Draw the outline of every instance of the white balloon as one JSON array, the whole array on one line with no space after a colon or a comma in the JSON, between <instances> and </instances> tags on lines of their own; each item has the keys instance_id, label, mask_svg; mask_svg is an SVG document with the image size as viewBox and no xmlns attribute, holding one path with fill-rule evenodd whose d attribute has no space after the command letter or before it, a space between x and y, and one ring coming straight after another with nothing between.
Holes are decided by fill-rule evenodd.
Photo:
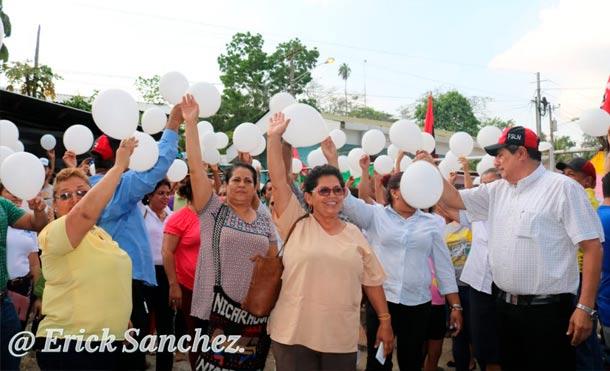
<instances>
[{"instance_id":1,"label":"white balloon","mask_svg":"<svg viewBox=\"0 0 610 371\"><path fill-rule=\"evenodd\" d=\"M83 125L73 125L68 128L65 132L63 136L63 141L64 147L68 150L73 152L77 155L83 154L90 150L93 144L94 138L93 134L89 128Z\"/></svg>"},{"instance_id":2,"label":"white balloon","mask_svg":"<svg viewBox=\"0 0 610 371\"><path fill-rule=\"evenodd\" d=\"M204 118L212 116L216 114L221 104L221 97L217 88L212 84L204 82L199 82L192 85L187 91L192 94L195 100L199 105L199 116Z\"/></svg>"},{"instance_id":3,"label":"white balloon","mask_svg":"<svg viewBox=\"0 0 610 371\"><path fill-rule=\"evenodd\" d=\"M339 149L341 148L345 145L346 141L346 135L342 130L338 129L333 129L335 130L330 131L329 135L334 143L336 148Z\"/></svg>"},{"instance_id":4,"label":"white balloon","mask_svg":"<svg viewBox=\"0 0 610 371\"><path fill-rule=\"evenodd\" d=\"M403 172L411 165L413 161L412 160L409 156L405 155L401 160L401 161L399 165L400 167L400 171L404 171Z\"/></svg>"},{"instance_id":5,"label":"white balloon","mask_svg":"<svg viewBox=\"0 0 610 371\"><path fill-rule=\"evenodd\" d=\"M252 167L254 167L254 169L259 171L262 170L262 165L260 161L256 159L253 159L252 162Z\"/></svg>"},{"instance_id":6,"label":"white balloon","mask_svg":"<svg viewBox=\"0 0 610 371\"><path fill-rule=\"evenodd\" d=\"M497 144L502 132L500 128L493 126L486 126L481 128L477 136L477 142L481 148L495 144Z\"/></svg>"},{"instance_id":7,"label":"white balloon","mask_svg":"<svg viewBox=\"0 0 610 371\"><path fill-rule=\"evenodd\" d=\"M4 159L0 168L0 180L5 188L15 196L25 200L30 200L35 198L39 193L44 183L45 177L45 170L39 158L28 152L18 152L10 155Z\"/></svg>"},{"instance_id":8,"label":"white balloon","mask_svg":"<svg viewBox=\"0 0 610 371\"><path fill-rule=\"evenodd\" d=\"M476 169L478 174L480 175L486 171L495 167L494 163L495 157L494 157L490 155L486 154L480 161L477 165Z\"/></svg>"},{"instance_id":9,"label":"white balloon","mask_svg":"<svg viewBox=\"0 0 610 371\"><path fill-rule=\"evenodd\" d=\"M364 134L362 138L362 148L367 154L371 155L375 155L382 151L385 146L386 142L385 136L381 130L375 129L371 129Z\"/></svg>"},{"instance_id":10,"label":"white balloon","mask_svg":"<svg viewBox=\"0 0 610 371\"><path fill-rule=\"evenodd\" d=\"M474 143L472 137L468 133L464 132L455 132L451 137L449 143L450 150L458 157L463 156L469 156L473 149Z\"/></svg>"},{"instance_id":11,"label":"white balloon","mask_svg":"<svg viewBox=\"0 0 610 371\"><path fill-rule=\"evenodd\" d=\"M451 170L452 171L456 171L460 169L461 168L461 164L458 158L452 151L448 151L445 156L444 160L448 165Z\"/></svg>"},{"instance_id":12,"label":"white balloon","mask_svg":"<svg viewBox=\"0 0 610 371\"><path fill-rule=\"evenodd\" d=\"M449 174L454 171L451 166L446 160L442 160L439 164L438 167L439 171L444 179L449 179Z\"/></svg>"},{"instance_id":13,"label":"white balloon","mask_svg":"<svg viewBox=\"0 0 610 371\"><path fill-rule=\"evenodd\" d=\"M265 151L266 147L266 141L264 137L262 136L260 136L258 140L260 140L259 141L257 149L250 153L252 157L253 156L257 156L261 154Z\"/></svg>"},{"instance_id":14,"label":"white balloon","mask_svg":"<svg viewBox=\"0 0 610 371\"><path fill-rule=\"evenodd\" d=\"M6 146L11 147L18 141L19 137L19 132L17 126L9 120L0 120L0 146Z\"/></svg>"},{"instance_id":15,"label":"white balloon","mask_svg":"<svg viewBox=\"0 0 610 371\"><path fill-rule=\"evenodd\" d=\"M387 153L391 158L395 160L397 157L398 156L399 148L394 145L395 144L390 144L387 149Z\"/></svg>"},{"instance_id":16,"label":"white balloon","mask_svg":"<svg viewBox=\"0 0 610 371\"><path fill-rule=\"evenodd\" d=\"M142 127L144 132L152 135L161 132L165 128L166 124L167 118L164 112L161 108L157 107L151 107L144 112L141 119Z\"/></svg>"},{"instance_id":17,"label":"white balloon","mask_svg":"<svg viewBox=\"0 0 610 371\"><path fill-rule=\"evenodd\" d=\"M362 170L359 166L355 167L352 167L350 163L349 169L350 175L354 177L355 178L360 178L362 175Z\"/></svg>"},{"instance_id":18,"label":"white balloon","mask_svg":"<svg viewBox=\"0 0 610 371\"><path fill-rule=\"evenodd\" d=\"M233 135L233 142L237 150L241 152L250 153L254 151L258 148L259 142L259 138L261 137L261 133L258 127L251 123L242 123L235 128Z\"/></svg>"},{"instance_id":19,"label":"white balloon","mask_svg":"<svg viewBox=\"0 0 610 371\"><path fill-rule=\"evenodd\" d=\"M410 165L403 174L400 183L400 190L403 197L410 206L421 209L425 209L433 206L439 201L443 191L443 181L439 172L436 167L425 161L417 161Z\"/></svg>"},{"instance_id":20,"label":"white balloon","mask_svg":"<svg viewBox=\"0 0 610 371\"><path fill-rule=\"evenodd\" d=\"M205 149L202 149L202 157L203 161L211 165L214 165L219 163L221 159L219 151L215 148L209 148Z\"/></svg>"},{"instance_id":21,"label":"white balloon","mask_svg":"<svg viewBox=\"0 0 610 371\"><path fill-rule=\"evenodd\" d=\"M292 161L292 173L295 174L299 174L301 171L303 167L302 161L301 160L297 158L293 158Z\"/></svg>"},{"instance_id":22,"label":"white balloon","mask_svg":"<svg viewBox=\"0 0 610 371\"><path fill-rule=\"evenodd\" d=\"M20 141L19 140L15 142L13 147L11 148L16 152L24 152L25 148L24 149L24 144Z\"/></svg>"},{"instance_id":23,"label":"white balloon","mask_svg":"<svg viewBox=\"0 0 610 371\"><path fill-rule=\"evenodd\" d=\"M539 143L539 148L538 148L540 152L544 152L549 150L552 148L552 144L551 143L546 141L543 141Z\"/></svg>"},{"instance_id":24,"label":"white balloon","mask_svg":"<svg viewBox=\"0 0 610 371\"><path fill-rule=\"evenodd\" d=\"M281 92L272 96L269 103L269 109L271 114L283 111L287 107L292 104L296 102L295 98L290 94L286 92Z\"/></svg>"},{"instance_id":25,"label":"white balloon","mask_svg":"<svg viewBox=\"0 0 610 371\"><path fill-rule=\"evenodd\" d=\"M137 131L131 134L138 140L138 144L130 158L129 169L140 172L149 170L157 163L159 155L159 150L158 145L154 138L148 134Z\"/></svg>"},{"instance_id":26,"label":"white balloon","mask_svg":"<svg viewBox=\"0 0 610 371\"><path fill-rule=\"evenodd\" d=\"M578 122L583 132L594 137L605 136L607 135L608 129L610 126L610 114L607 112L599 108L595 108L583 112L580 117Z\"/></svg>"},{"instance_id":27,"label":"white balloon","mask_svg":"<svg viewBox=\"0 0 610 371\"><path fill-rule=\"evenodd\" d=\"M381 175L386 175L392 172L394 166L394 162L391 157L390 157L386 155L380 155L382 156L378 156L374 162L374 168L377 173Z\"/></svg>"},{"instance_id":28,"label":"white balloon","mask_svg":"<svg viewBox=\"0 0 610 371\"><path fill-rule=\"evenodd\" d=\"M415 154L422 146L423 141L420 128L414 123L408 120L403 119L395 122L390 128L389 135L391 142L400 149Z\"/></svg>"},{"instance_id":29,"label":"white balloon","mask_svg":"<svg viewBox=\"0 0 610 371\"><path fill-rule=\"evenodd\" d=\"M216 136L214 132L208 131L207 130L200 138L200 143L203 148L217 148Z\"/></svg>"},{"instance_id":30,"label":"white balloon","mask_svg":"<svg viewBox=\"0 0 610 371\"><path fill-rule=\"evenodd\" d=\"M169 168L167 173L167 177L170 182L178 182L185 178L188 173L188 167L185 161L179 159L175 159L172 164Z\"/></svg>"},{"instance_id":31,"label":"white balloon","mask_svg":"<svg viewBox=\"0 0 610 371\"><path fill-rule=\"evenodd\" d=\"M216 134L215 132L216 140L216 147L217 149L221 149L225 148L228 144L229 140L228 136L223 132L217 132Z\"/></svg>"},{"instance_id":32,"label":"white balloon","mask_svg":"<svg viewBox=\"0 0 610 371\"><path fill-rule=\"evenodd\" d=\"M312 168L324 165L328 163L327 160L322 151L320 147L310 152L307 157L307 162L309 167Z\"/></svg>"},{"instance_id":33,"label":"white balloon","mask_svg":"<svg viewBox=\"0 0 610 371\"><path fill-rule=\"evenodd\" d=\"M362 148L356 147L358 148L354 148L348 153L349 167L353 169L360 169L360 161L362 157L362 156L366 155Z\"/></svg>"},{"instance_id":34,"label":"white balloon","mask_svg":"<svg viewBox=\"0 0 610 371\"><path fill-rule=\"evenodd\" d=\"M130 137L137 129L139 117L139 112L137 104L131 95L124 91L117 89L110 89L103 91L97 95L92 105L92 113L94 121L100 130L110 137L116 139L125 139Z\"/></svg>"},{"instance_id":35,"label":"white balloon","mask_svg":"<svg viewBox=\"0 0 610 371\"><path fill-rule=\"evenodd\" d=\"M325 120L316 109L306 104L300 103L295 103L282 110L286 117L291 120L283 136L286 141L295 147L306 147L318 144L328 137L328 129Z\"/></svg>"},{"instance_id":36,"label":"white balloon","mask_svg":"<svg viewBox=\"0 0 610 371\"><path fill-rule=\"evenodd\" d=\"M432 153L436 147L436 143L435 139L431 134L426 132L421 132L422 138L422 149L428 153Z\"/></svg>"},{"instance_id":37,"label":"white balloon","mask_svg":"<svg viewBox=\"0 0 610 371\"><path fill-rule=\"evenodd\" d=\"M342 155L338 157L338 161L339 169L342 173L350 171L350 167L348 157L344 155Z\"/></svg>"},{"instance_id":38,"label":"white balloon","mask_svg":"<svg viewBox=\"0 0 610 371\"><path fill-rule=\"evenodd\" d=\"M56 140L54 136L50 134L46 134L41 137L40 143L43 149L47 150L51 150L55 148L56 144Z\"/></svg>"},{"instance_id":39,"label":"white balloon","mask_svg":"<svg viewBox=\"0 0 610 371\"><path fill-rule=\"evenodd\" d=\"M189 86L187 78L179 72L173 71L167 73L161 77L159 85L159 90L164 99L171 104L176 104L180 102L182 98L185 94Z\"/></svg>"},{"instance_id":40,"label":"white balloon","mask_svg":"<svg viewBox=\"0 0 610 371\"><path fill-rule=\"evenodd\" d=\"M7 146L0 146L0 167L2 163L6 158L14 153L15 153L13 149Z\"/></svg>"}]
</instances>

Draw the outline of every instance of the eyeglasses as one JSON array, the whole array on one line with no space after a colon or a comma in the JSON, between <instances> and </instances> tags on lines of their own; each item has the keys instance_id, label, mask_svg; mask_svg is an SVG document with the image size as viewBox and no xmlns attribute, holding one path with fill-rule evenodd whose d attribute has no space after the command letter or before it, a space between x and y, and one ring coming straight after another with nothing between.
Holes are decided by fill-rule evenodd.
<instances>
[{"instance_id":1,"label":"eyeglasses","mask_svg":"<svg viewBox=\"0 0 610 371\"><path fill-rule=\"evenodd\" d=\"M330 196L331 192L336 196L343 196L345 191L343 187L337 186L336 186L332 188L332 189L328 187L322 187L318 189L313 191L317 193L321 196L326 197Z\"/></svg>"},{"instance_id":2,"label":"eyeglasses","mask_svg":"<svg viewBox=\"0 0 610 371\"><path fill-rule=\"evenodd\" d=\"M66 201L70 199L74 196L78 199L80 199L85 196L85 194L89 191L85 190L78 190L74 192L64 192L59 194L56 198L62 200L62 201Z\"/></svg>"}]
</instances>

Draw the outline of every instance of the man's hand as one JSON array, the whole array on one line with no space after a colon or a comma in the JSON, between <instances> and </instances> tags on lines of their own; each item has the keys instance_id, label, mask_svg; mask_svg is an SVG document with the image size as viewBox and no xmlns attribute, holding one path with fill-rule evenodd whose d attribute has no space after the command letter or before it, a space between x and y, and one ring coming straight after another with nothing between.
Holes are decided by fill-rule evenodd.
<instances>
[{"instance_id":1,"label":"man's hand","mask_svg":"<svg viewBox=\"0 0 610 371\"><path fill-rule=\"evenodd\" d=\"M39 196L35 197L35 198L28 201L28 206L33 212L37 213L44 212L46 208L46 204L45 204L43 199Z\"/></svg>"},{"instance_id":2,"label":"man's hand","mask_svg":"<svg viewBox=\"0 0 610 371\"><path fill-rule=\"evenodd\" d=\"M461 331L463 326L463 321L462 312L458 310L451 310L450 317L450 324L454 329L454 330L451 335L453 337L457 336Z\"/></svg>"},{"instance_id":3,"label":"man's hand","mask_svg":"<svg viewBox=\"0 0 610 371\"><path fill-rule=\"evenodd\" d=\"M580 309L576 308L573 313L570 319L568 329L566 335L570 336L572 337L571 342L571 346L577 346L590 336L593 326L593 322L589 314L584 311Z\"/></svg>"}]
</instances>

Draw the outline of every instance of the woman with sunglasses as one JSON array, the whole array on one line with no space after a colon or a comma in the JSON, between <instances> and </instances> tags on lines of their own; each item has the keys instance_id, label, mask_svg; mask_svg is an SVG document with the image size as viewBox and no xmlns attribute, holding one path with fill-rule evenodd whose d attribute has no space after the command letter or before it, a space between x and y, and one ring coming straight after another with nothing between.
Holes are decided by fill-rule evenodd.
<instances>
[{"instance_id":1,"label":"woman with sunglasses","mask_svg":"<svg viewBox=\"0 0 610 371\"><path fill-rule=\"evenodd\" d=\"M339 219L345 192L345 185L338 169L328 165L317 167L310 171L304 183L304 196L310 212L303 209L287 182L286 166L283 162L281 138L289 123L281 113L277 113L270 120L268 131L268 150L269 171L273 186L274 208L274 220L282 238L285 242L283 258L284 268L280 296L270 317L269 330L272 341L272 348L278 370L356 370L360 320L360 306L363 290L374 307L381 324L376 335L375 345L383 344L385 355L389 355L393 347L393 335L389 313L382 285L385 275L379 262L365 238L356 226Z\"/></svg>"},{"instance_id":2,"label":"woman with sunglasses","mask_svg":"<svg viewBox=\"0 0 610 371\"><path fill-rule=\"evenodd\" d=\"M450 320L454 336L461 330L462 324L461 307L452 263L437 218L433 215L414 208L405 201L400 191L402 172L392 174L388 181L386 194L387 206L375 203L371 205L350 195L345 199L343 213L365 232L388 276L384 286L392 321L397 340L397 357L400 370L420 370L422 365L422 349L427 336L431 312L431 273L427 261L431 257L435 267L437 280L441 294L445 295L451 309ZM380 323L375 315L372 306L367 306L367 327L368 349L367 370L392 370L391 361L382 365L374 358L374 349L370 346ZM366 154L360 161L362 172L361 183L368 184L370 159ZM368 187L360 187L360 198L368 198ZM331 141L332 148L324 153L329 157L336 157L336 150Z\"/></svg>"},{"instance_id":3,"label":"woman with sunglasses","mask_svg":"<svg viewBox=\"0 0 610 371\"><path fill-rule=\"evenodd\" d=\"M44 318L39 326L36 336L43 347L46 337L56 338L56 347L70 344L60 352L37 352L37 358L40 369L115 369L118 354L100 346L100 341L92 341L88 346L96 351L79 351L75 341L64 340L69 336L82 336L85 340L94 336L98 339L113 335L120 344L112 344L118 349L128 325L132 307L131 294L131 259L103 229L95 226L100 214L113 195L123 173L129 165L129 158L138 143L133 137L122 141L116 153L116 162L103 178L91 189L87 176L79 169L69 168L60 171L56 176L53 205L57 219L50 223L39 235L42 266L46 281L42 305Z\"/></svg>"}]
</instances>

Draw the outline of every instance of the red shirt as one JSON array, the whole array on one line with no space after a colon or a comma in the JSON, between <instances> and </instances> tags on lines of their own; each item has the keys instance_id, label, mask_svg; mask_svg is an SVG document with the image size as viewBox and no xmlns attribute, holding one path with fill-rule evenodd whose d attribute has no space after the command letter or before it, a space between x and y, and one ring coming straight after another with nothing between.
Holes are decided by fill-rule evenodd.
<instances>
[{"instance_id":1,"label":"red shirt","mask_svg":"<svg viewBox=\"0 0 610 371\"><path fill-rule=\"evenodd\" d=\"M170 234L179 237L179 240L174 253L177 279L180 284L192 290L193 288L195 272L200 246L200 226L199 219L196 213L188 207L184 207L170 216L165 224L164 233Z\"/></svg>"}]
</instances>

